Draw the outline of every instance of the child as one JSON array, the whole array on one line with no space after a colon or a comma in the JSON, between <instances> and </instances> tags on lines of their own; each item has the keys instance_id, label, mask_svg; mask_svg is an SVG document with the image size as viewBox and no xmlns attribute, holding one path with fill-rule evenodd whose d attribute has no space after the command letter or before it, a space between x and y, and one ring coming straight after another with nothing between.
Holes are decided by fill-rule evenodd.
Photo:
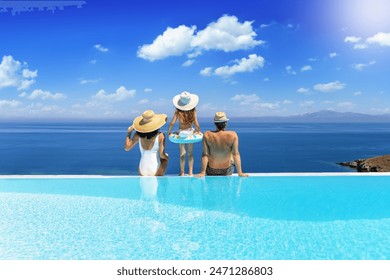
<instances>
[{"instance_id":1,"label":"child","mask_svg":"<svg viewBox=\"0 0 390 280\"><path fill-rule=\"evenodd\" d=\"M196 113L196 105L198 104L199 98L196 94L191 94L187 92L182 92L181 94L177 95L173 98L173 103L176 108L176 110L168 128L168 135L171 136L171 131L174 124L179 120L179 129L178 134L181 136L191 136L194 132L193 124L195 127L195 133L200 133L200 129ZM189 144L179 144L180 152L180 172L179 176L183 176L184 174L185 161L186 153L188 153L188 169L189 167L188 175L193 176L193 161L194 163L193 154L193 143Z\"/></svg>"}]
</instances>

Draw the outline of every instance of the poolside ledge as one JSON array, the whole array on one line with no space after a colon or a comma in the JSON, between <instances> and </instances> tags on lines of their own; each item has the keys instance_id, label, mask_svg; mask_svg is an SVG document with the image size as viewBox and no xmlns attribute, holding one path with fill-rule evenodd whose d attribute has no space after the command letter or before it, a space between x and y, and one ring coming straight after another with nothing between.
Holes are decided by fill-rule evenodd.
<instances>
[{"instance_id":1,"label":"poolside ledge","mask_svg":"<svg viewBox=\"0 0 390 280\"><path fill-rule=\"evenodd\" d=\"M246 173L251 177L272 177L295 176L349 176L390 176L390 172L343 172L306 172L308 173L301 172L296 173ZM51 178L103 178L136 178L142 176L136 175L113 176L109 175L73 175L69 174L67 175L0 175L0 179L14 179L18 178L23 179L28 179ZM169 174L160 178L169 177L180 177L175 175L170 175ZM185 176L182 178L194 178L191 176ZM236 173L231 176L238 176ZM205 176L208 177L217 177L215 176Z\"/></svg>"}]
</instances>

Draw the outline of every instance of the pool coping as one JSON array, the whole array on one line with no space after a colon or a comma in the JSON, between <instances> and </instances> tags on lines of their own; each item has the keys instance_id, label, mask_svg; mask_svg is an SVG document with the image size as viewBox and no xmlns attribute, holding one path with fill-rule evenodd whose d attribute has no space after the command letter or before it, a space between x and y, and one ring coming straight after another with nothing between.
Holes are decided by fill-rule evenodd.
<instances>
[{"instance_id":1,"label":"pool coping","mask_svg":"<svg viewBox=\"0 0 390 280\"><path fill-rule=\"evenodd\" d=\"M246 173L251 177L280 177L293 176L297 177L320 176L345 176L349 177L356 176L390 176L390 172L304 172L300 173ZM51 178L139 178L142 176L136 175L98 175L100 174L92 175L73 175L69 174L67 175L0 175L0 179L24 178L28 179ZM179 176L175 175L166 175L159 178L175 178L173 177L179 178ZM194 178L191 176L185 176L181 178ZM238 176L236 173L231 176ZM153 176L144 176L147 177L155 177ZM216 176L219 177L226 177L224 176ZM209 175L205 177L210 177Z\"/></svg>"}]
</instances>

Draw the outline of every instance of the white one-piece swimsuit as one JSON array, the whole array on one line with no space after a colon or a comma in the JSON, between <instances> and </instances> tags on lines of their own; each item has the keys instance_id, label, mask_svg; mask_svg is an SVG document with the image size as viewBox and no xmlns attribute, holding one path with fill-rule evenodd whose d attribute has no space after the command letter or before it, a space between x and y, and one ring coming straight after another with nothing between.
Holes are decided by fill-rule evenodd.
<instances>
[{"instance_id":1,"label":"white one-piece swimsuit","mask_svg":"<svg viewBox=\"0 0 390 280\"><path fill-rule=\"evenodd\" d=\"M157 135L153 146L150 150L144 150L141 144L141 139L139 142L139 146L141 154L140 164L139 165L139 170L142 176L154 176L156 173L158 169L160 164L159 145L158 138L159 140L159 135Z\"/></svg>"}]
</instances>

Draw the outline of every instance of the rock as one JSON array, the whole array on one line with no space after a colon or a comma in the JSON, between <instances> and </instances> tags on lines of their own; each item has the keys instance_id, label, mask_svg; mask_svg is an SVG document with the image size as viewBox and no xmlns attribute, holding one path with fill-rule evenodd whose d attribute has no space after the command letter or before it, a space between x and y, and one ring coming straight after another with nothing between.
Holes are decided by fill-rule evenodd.
<instances>
[{"instance_id":1,"label":"rock","mask_svg":"<svg viewBox=\"0 0 390 280\"><path fill-rule=\"evenodd\" d=\"M339 162L338 164L343 166L347 166L355 169L359 172L390 172L390 155L383 155L385 156L381 156L365 159L360 159L349 162Z\"/></svg>"}]
</instances>

